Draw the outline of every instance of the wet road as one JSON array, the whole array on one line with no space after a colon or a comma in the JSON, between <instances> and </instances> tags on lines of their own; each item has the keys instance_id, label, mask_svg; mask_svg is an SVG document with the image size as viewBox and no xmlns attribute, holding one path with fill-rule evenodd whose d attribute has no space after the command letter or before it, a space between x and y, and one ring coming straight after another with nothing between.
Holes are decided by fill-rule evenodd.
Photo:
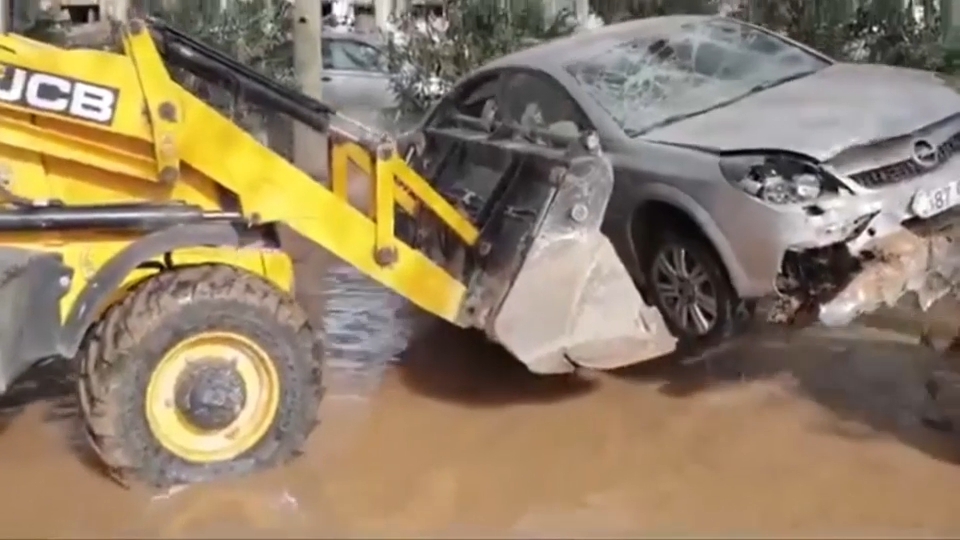
<instances>
[{"instance_id":1,"label":"wet road","mask_svg":"<svg viewBox=\"0 0 960 540\"><path fill-rule=\"evenodd\" d=\"M394 313L403 304L385 293L372 292L354 274L337 272L335 277L353 296L339 295L328 304L327 334L334 345L323 421L305 456L288 468L226 485L196 487L161 496L121 489L101 475L79 442L72 442L72 408L52 387L47 398L19 408L18 401L42 398L27 384L6 400L0 439L1 537L286 537L407 536L484 537L621 536L676 534L956 535L960 530L958 443L918 425L921 407L920 368L930 355L899 334L879 330L811 331L791 336L768 332L725 350L702 364L684 367L664 362L648 363L620 373L575 377L537 378L478 337L438 325L424 324L418 338L404 348L408 330ZM316 285L306 303L319 307ZM371 307L359 319L356 305Z\"/></svg>"}]
</instances>

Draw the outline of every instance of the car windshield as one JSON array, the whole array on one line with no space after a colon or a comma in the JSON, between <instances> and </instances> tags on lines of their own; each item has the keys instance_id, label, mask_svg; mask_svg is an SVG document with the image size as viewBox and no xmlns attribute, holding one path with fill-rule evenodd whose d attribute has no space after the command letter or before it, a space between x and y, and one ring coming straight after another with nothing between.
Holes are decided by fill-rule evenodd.
<instances>
[{"instance_id":1,"label":"car windshield","mask_svg":"<svg viewBox=\"0 0 960 540\"><path fill-rule=\"evenodd\" d=\"M745 96L812 73L829 65L828 61L766 32L730 19L716 18L690 21L640 32L644 36L627 38L590 57L577 60L566 67L592 98L607 111L629 136L635 136L651 129L725 105Z\"/></svg>"}]
</instances>

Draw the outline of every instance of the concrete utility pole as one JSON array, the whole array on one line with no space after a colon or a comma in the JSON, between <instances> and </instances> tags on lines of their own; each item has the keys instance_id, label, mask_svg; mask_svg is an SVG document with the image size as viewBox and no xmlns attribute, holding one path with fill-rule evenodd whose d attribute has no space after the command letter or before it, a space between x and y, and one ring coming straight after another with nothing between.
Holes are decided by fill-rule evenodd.
<instances>
[{"instance_id":1,"label":"concrete utility pole","mask_svg":"<svg viewBox=\"0 0 960 540\"><path fill-rule=\"evenodd\" d=\"M107 18L116 20L125 21L129 18L131 5L130 0L111 0L105 3L106 13Z\"/></svg>"},{"instance_id":2,"label":"concrete utility pole","mask_svg":"<svg viewBox=\"0 0 960 540\"><path fill-rule=\"evenodd\" d=\"M13 26L11 4L10 0L0 0L0 32L7 32L11 30Z\"/></svg>"},{"instance_id":3,"label":"concrete utility pole","mask_svg":"<svg viewBox=\"0 0 960 540\"><path fill-rule=\"evenodd\" d=\"M574 7L575 16L580 23L585 23L589 15L590 7L589 0L575 0Z\"/></svg>"},{"instance_id":4,"label":"concrete utility pole","mask_svg":"<svg viewBox=\"0 0 960 540\"><path fill-rule=\"evenodd\" d=\"M394 2L391 0L374 0L374 16L378 30L382 31L386 29L394 8Z\"/></svg>"},{"instance_id":5,"label":"concrete utility pole","mask_svg":"<svg viewBox=\"0 0 960 540\"><path fill-rule=\"evenodd\" d=\"M940 7L942 11L941 17L943 28L943 36L945 47L951 52L955 54L960 48L960 0L943 0Z\"/></svg>"},{"instance_id":6,"label":"concrete utility pole","mask_svg":"<svg viewBox=\"0 0 960 540\"><path fill-rule=\"evenodd\" d=\"M294 67L297 80L303 93L321 100L322 54L321 42L322 22L322 9L321 2L317 0L294 0L294 26L293 30L294 50ZM327 179L327 138L296 122L294 128L294 163L305 172Z\"/></svg>"},{"instance_id":7,"label":"concrete utility pole","mask_svg":"<svg viewBox=\"0 0 960 540\"><path fill-rule=\"evenodd\" d=\"M412 0L395 0L393 7L393 16L398 19L408 12L409 12L412 5Z\"/></svg>"},{"instance_id":8,"label":"concrete utility pole","mask_svg":"<svg viewBox=\"0 0 960 540\"><path fill-rule=\"evenodd\" d=\"M294 267L296 294L318 336L324 327L325 296L323 276L334 259L329 253L286 227L281 227L279 232L282 247L292 259ZM321 41L322 21L322 8L320 0L294 0L294 25L293 30L295 74L301 90L306 94L321 99L322 55ZM327 137L297 122L293 122L293 159L296 166L305 172L324 181L328 182L327 153Z\"/></svg>"}]
</instances>

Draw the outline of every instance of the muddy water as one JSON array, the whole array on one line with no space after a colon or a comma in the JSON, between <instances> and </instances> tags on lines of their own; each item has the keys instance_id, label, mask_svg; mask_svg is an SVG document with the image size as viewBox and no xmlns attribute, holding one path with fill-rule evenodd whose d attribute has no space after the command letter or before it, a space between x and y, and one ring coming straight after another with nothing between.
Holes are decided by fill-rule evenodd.
<instances>
[{"instance_id":1,"label":"muddy water","mask_svg":"<svg viewBox=\"0 0 960 540\"><path fill-rule=\"evenodd\" d=\"M196 487L161 495L123 490L102 476L71 436L73 421L51 386L46 399L28 384L4 402L8 413L0 423L1 537L325 537L416 536L475 537L627 536L669 534L956 535L960 530L958 441L924 430L917 422L923 404L919 381L920 368L930 355L898 334L874 330L812 331L790 337L768 332L736 345L695 367L656 362L614 374L551 378L532 377L497 348L449 327L425 324L409 344L401 301L371 288L355 273L333 270L338 295L327 300L328 315L323 325L332 354L324 419L305 456L286 469L225 485ZM314 309L323 304L323 282L299 288Z\"/></svg>"}]
</instances>

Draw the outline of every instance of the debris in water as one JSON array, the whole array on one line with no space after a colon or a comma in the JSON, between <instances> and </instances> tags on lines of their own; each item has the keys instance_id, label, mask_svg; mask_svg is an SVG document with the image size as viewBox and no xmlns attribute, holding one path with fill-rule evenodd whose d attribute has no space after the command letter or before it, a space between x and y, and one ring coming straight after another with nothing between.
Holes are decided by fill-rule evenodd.
<instances>
[{"instance_id":1,"label":"debris in water","mask_svg":"<svg viewBox=\"0 0 960 540\"><path fill-rule=\"evenodd\" d=\"M151 498L152 501L162 500L166 500L171 498L189 487L188 485L176 485L178 486L173 486L167 489L165 492L153 495Z\"/></svg>"}]
</instances>

